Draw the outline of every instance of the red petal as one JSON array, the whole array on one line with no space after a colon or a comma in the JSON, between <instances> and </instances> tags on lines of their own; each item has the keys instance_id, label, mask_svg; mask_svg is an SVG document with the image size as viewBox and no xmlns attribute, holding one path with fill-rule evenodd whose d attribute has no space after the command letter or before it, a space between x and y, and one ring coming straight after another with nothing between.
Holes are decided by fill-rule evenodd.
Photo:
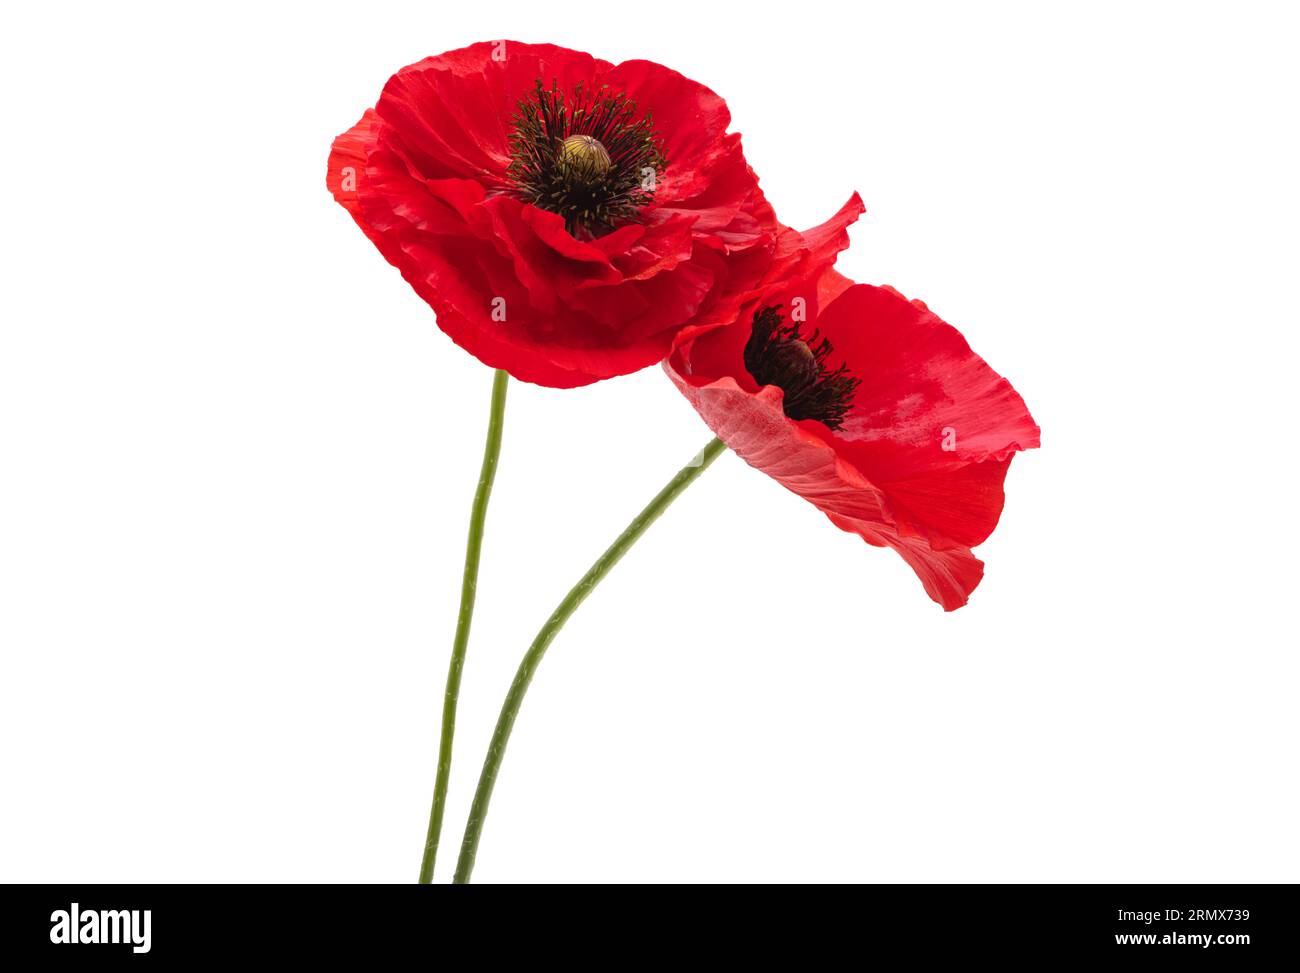
<instances>
[{"instance_id":1,"label":"red petal","mask_svg":"<svg viewBox=\"0 0 1300 973\"><path fill-rule=\"evenodd\" d=\"M508 131L520 99L530 96L538 79L549 85L553 80L568 91L580 80L590 81L611 66L584 53L550 45L535 45L512 41L483 42L423 60L400 70L387 82L376 108L395 144L426 178L503 178L509 163Z\"/></svg>"},{"instance_id":2,"label":"red petal","mask_svg":"<svg viewBox=\"0 0 1300 973\"><path fill-rule=\"evenodd\" d=\"M884 495L841 459L831 445L783 415L780 390L769 386L756 393L743 390L729 377L701 387L690 384L674 369L670 359L664 366L670 377L701 415L711 430L745 461L817 506L840 528L857 534L875 546L890 546L899 552L918 574L931 597L949 611L964 605L982 575L982 564L965 547L934 551L923 541L901 535L890 519Z\"/></svg>"},{"instance_id":3,"label":"red petal","mask_svg":"<svg viewBox=\"0 0 1300 973\"><path fill-rule=\"evenodd\" d=\"M327 165L327 187L336 200L356 218L359 211L359 194L365 188L367 160L376 143L381 123L373 109L368 109L354 126L334 140Z\"/></svg>"},{"instance_id":4,"label":"red petal","mask_svg":"<svg viewBox=\"0 0 1300 973\"><path fill-rule=\"evenodd\" d=\"M656 192L663 199L677 199L689 194L688 186L694 184L694 174L703 172L739 153L739 134L725 137L731 116L724 99L705 86L667 67L645 60L629 60L614 67L601 79L615 91L625 92L641 112L649 113L664 144L669 166Z\"/></svg>"},{"instance_id":5,"label":"red petal","mask_svg":"<svg viewBox=\"0 0 1300 973\"><path fill-rule=\"evenodd\" d=\"M843 292L818 318L817 326L860 381L853 412L835 436L839 452L892 499L898 521L906 530L931 537L940 548L948 542L973 546L983 541L996 525L1002 506L1002 486L1007 460L1016 451L1039 446L1039 429L1016 390L972 351L962 335L919 302L910 302L891 289L856 284Z\"/></svg>"}]
</instances>

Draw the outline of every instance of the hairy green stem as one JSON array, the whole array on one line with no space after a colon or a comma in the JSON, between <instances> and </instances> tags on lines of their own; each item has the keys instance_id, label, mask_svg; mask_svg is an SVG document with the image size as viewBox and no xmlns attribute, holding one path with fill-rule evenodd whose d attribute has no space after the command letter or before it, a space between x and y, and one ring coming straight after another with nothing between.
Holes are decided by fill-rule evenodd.
<instances>
[{"instance_id":1,"label":"hairy green stem","mask_svg":"<svg viewBox=\"0 0 1300 973\"><path fill-rule=\"evenodd\" d=\"M454 879L454 884L468 884L473 869L483 825L507 744L524 697L540 662L550 644L563 625L614 566L659 516L714 460L726 447L715 437L687 466L682 469L634 519L569 592L541 629L523 658L502 707L483 766L469 815Z\"/></svg>"},{"instance_id":2,"label":"hairy green stem","mask_svg":"<svg viewBox=\"0 0 1300 973\"><path fill-rule=\"evenodd\" d=\"M496 370L493 381L488 428L479 480L472 505L462 582L460 605L444 696L441 733L432 807L418 882L426 885L432 881L445 807L452 756L457 705L462 673L472 622L485 520L500 453L508 379L505 370Z\"/></svg>"}]
</instances>

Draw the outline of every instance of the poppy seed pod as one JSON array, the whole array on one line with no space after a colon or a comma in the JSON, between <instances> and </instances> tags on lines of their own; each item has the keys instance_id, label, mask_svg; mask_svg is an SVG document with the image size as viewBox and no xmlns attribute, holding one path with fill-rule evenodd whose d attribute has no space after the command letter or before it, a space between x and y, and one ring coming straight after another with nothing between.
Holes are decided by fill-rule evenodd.
<instances>
[{"instance_id":1,"label":"poppy seed pod","mask_svg":"<svg viewBox=\"0 0 1300 973\"><path fill-rule=\"evenodd\" d=\"M587 135L571 135L562 142L559 153L559 163L564 170L579 181L594 182L604 177L609 171L611 164L610 156L602 144L596 139Z\"/></svg>"}]
</instances>

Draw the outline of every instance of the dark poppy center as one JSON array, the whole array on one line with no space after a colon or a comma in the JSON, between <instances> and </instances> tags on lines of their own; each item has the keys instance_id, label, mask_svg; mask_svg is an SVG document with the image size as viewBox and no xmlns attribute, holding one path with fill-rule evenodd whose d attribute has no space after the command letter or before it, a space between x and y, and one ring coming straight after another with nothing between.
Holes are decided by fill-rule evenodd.
<instances>
[{"instance_id":1,"label":"dark poppy center","mask_svg":"<svg viewBox=\"0 0 1300 973\"><path fill-rule=\"evenodd\" d=\"M816 419L833 430L840 427L853 405L854 394L861 381L851 376L845 363L831 369L826 362L833 350L832 344L815 330L806 339L801 335L798 324L785 325L780 304L757 310L753 317L751 334L743 353L744 366L759 385L774 385L783 389L783 410L788 417L795 420Z\"/></svg>"},{"instance_id":2,"label":"dark poppy center","mask_svg":"<svg viewBox=\"0 0 1300 973\"><path fill-rule=\"evenodd\" d=\"M658 179L667 163L650 112L640 113L635 102L603 85L595 90L579 82L571 93L560 90L554 81L548 90L539 78L531 97L519 101L509 141L511 161L507 174L519 199L564 217L566 229L576 236L596 237L636 218L639 211L652 201Z\"/></svg>"}]
</instances>

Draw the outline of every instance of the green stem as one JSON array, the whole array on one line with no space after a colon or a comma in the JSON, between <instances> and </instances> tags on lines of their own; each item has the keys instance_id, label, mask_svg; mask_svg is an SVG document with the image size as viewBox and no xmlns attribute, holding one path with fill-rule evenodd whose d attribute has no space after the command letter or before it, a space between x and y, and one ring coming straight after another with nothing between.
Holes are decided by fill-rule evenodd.
<instances>
[{"instance_id":1,"label":"green stem","mask_svg":"<svg viewBox=\"0 0 1300 973\"><path fill-rule=\"evenodd\" d=\"M634 519L569 592L541 629L522 660L503 705L490 743L471 808L454 878L454 884L468 884L474 865L482 829L495 783L514 724L525 695L537 668L549 645L568 619L629 549L664 511L713 461L726 448L721 440L714 438L687 466L682 469Z\"/></svg>"},{"instance_id":2,"label":"green stem","mask_svg":"<svg viewBox=\"0 0 1300 973\"><path fill-rule=\"evenodd\" d=\"M496 472L501 444L508 379L507 371L496 370L493 381L489 421L480 475L472 506L463 573L460 605L444 696L441 734L432 807L418 883L429 884L432 880L445 807L452 757L456 712L462 673L472 623L485 518Z\"/></svg>"}]
</instances>

